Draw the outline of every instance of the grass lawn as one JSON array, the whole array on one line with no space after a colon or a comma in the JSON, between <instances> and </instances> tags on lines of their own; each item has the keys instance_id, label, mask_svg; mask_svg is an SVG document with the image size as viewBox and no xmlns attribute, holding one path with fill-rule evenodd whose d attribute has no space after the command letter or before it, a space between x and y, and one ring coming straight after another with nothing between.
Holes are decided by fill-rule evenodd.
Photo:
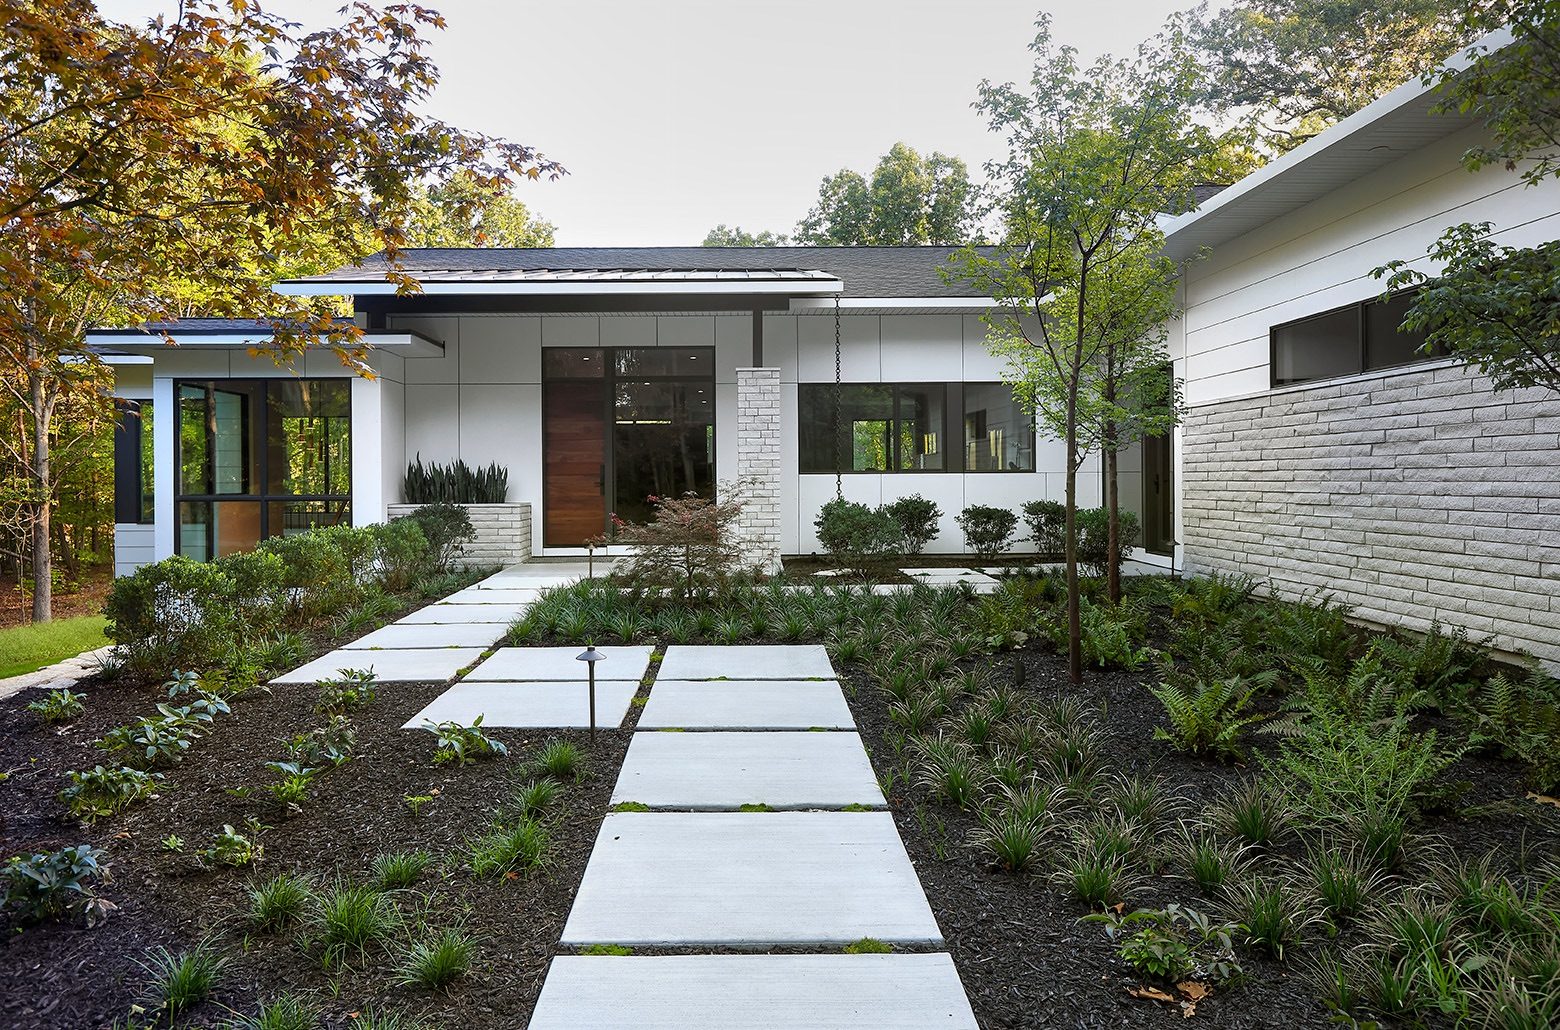
<instances>
[{"instance_id":1,"label":"grass lawn","mask_svg":"<svg viewBox=\"0 0 1560 1030\"><path fill-rule=\"evenodd\" d=\"M0 679L38 670L59 661L105 645L109 642L103 633L107 621L99 615L54 620L53 622L0 629Z\"/></svg>"}]
</instances>

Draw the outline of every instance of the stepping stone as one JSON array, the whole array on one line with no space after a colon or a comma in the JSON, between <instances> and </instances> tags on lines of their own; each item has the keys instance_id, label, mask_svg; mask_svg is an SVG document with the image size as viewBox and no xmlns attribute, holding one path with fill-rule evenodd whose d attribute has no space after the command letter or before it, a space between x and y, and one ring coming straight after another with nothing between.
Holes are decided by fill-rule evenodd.
<instances>
[{"instance_id":1,"label":"stepping stone","mask_svg":"<svg viewBox=\"0 0 1560 1030\"><path fill-rule=\"evenodd\" d=\"M612 803L632 801L658 808L735 811L745 804L765 804L776 809L828 809L859 805L884 808L886 804L859 736L853 733L764 733L716 732L708 733L637 733L633 738L612 795Z\"/></svg>"},{"instance_id":2,"label":"stepping stone","mask_svg":"<svg viewBox=\"0 0 1560 1030\"><path fill-rule=\"evenodd\" d=\"M343 646L346 650L355 650L383 648L402 649L459 647L478 647L486 649L504 637L508 630L508 623L444 624L422 623L398 623L387 625Z\"/></svg>"},{"instance_id":3,"label":"stepping stone","mask_svg":"<svg viewBox=\"0 0 1560 1030\"><path fill-rule=\"evenodd\" d=\"M963 568L922 568L899 570L914 579L930 586L949 586L964 583L975 585L995 585L996 581L992 577L973 569Z\"/></svg>"},{"instance_id":4,"label":"stepping stone","mask_svg":"<svg viewBox=\"0 0 1560 1030\"><path fill-rule=\"evenodd\" d=\"M530 605L526 604L452 604L440 602L426 606L399 619L397 624L428 624L511 623L518 619Z\"/></svg>"},{"instance_id":5,"label":"stepping stone","mask_svg":"<svg viewBox=\"0 0 1560 1030\"><path fill-rule=\"evenodd\" d=\"M560 647L502 647L464 678L465 681L533 681L542 680L587 682L588 675L587 664L576 657L586 649L582 646ZM629 680L636 683L644 677L652 650L651 646L605 646L597 649L604 657L596 666L597 680Z\"/></svg>"},{"instance_id":6,"label":"stepping stone","mask_svg":"<svg viewBox=\"0 0 1560 1030\"><path fill-rule=\"evenodd\" d=\"M504 604L522 606L533 604L540 596L540 591L523 589L470 587L445 597L440 603L461 605L474 604Z\"/></svg>"},{"instance_id":7,"label":"stepping stone","mask_svg":"<svg viewBox=\"0 0 1560 1030\"><path fill-rule=\"evenodd\" d=\"M581 682L478 683L463 681L452 686L406 723L402 729L421 729L429 719L436 723L452 720L468 725L480 714L486 727L559 728L584 728L589 726L588 686ZM598 728L615 728L621 726L639 684L633 681L598 681L596 691L596 715Z\"/></svg>"},{"instance_id":8,"label":"stepping stone","mask_svg":"<svg viewBox=\"0 0 1560 1030\"><path fill-rule=\"evenodd\" d=\"M854 729L854 719L836 680L770 681L671 681L658 676L639 722L638 729L684 728L689 729L804 730L816 728Z\"/></svg>"},{"instance_id":9,"label":"stepping stone","mask_svg":"<svg viewBox=\"0 0 1560 1030\"><path fill-rule=\"evenodd\" d=\"M380 683L443 682L452 679L457 671L475 662L483 652L483 647L434 648L369 651L342 649L336 650L270 681L272 685L311 684L322 679L336 677L341 669L374 669Z\"/></svg>"},{"instance_id":10,"label":"stepping stone","mask_svg":"<svg viewBox=\"0 0 1560 1030\"><path fill-rule=\"evenodd\" d=\"M769 946L797 944L837 947L869 936L891 943L940 944L943 939L889 813L778 812L774 813L617 813L606 816L561 938L564 946L611 942L631 946Z\"/></svg>"},{"instance_id":11,"label":"stepping stone","mask_svg":"<svg viewBox=\"0 0 1560 1030\"><path fill-rule=\"evenodd\" d=\"M779 1027L825 1030L974 1030L978 1026L950 955L938 954L782 955L562 956L553 960L529 1024L530 1030L769 1030Z\"/></svg>"},{"instance_id":12,"label":"stepping stone","mask_svg":"<svg viewBox=\"0 0 1560 1030\"><path fill-rule=\"evenodd\" d=\"M721 679L744 680L835 679L835 674L824 645L673 645L668 648L658 676L674 680L706 680Z\"/></svg>"}]
</instances>

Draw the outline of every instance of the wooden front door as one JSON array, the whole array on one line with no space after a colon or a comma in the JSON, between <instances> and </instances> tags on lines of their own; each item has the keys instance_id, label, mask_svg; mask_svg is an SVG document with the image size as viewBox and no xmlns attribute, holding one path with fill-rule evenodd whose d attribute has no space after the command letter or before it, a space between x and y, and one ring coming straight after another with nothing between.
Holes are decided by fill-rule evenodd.
<instances>
[{"instance_id":1,"label":"wooden front door","mask_svg":"<svg viewBox=\"0 0 1560 1030\"><path fill-rule=\"evenodd\" d=\"M600 378L550 380L544 391L544 545L550 547L578 547L606 530L606 382Z\"/></svg>"}]
</instances>

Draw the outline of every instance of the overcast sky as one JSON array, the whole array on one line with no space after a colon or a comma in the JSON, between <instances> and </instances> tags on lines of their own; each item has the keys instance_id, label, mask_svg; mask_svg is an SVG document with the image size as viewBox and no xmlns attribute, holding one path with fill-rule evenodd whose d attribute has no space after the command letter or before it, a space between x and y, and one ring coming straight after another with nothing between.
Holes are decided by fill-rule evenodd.
<instances>
[{"instance_id":1,"label":"overcast sky","mask_svg":"<svg viewBox=\"0 0 1560 1030\"><path fill-rule=\"evenodd\" d=\"M998 146L970 105L980 79L1023 81L1029 73L1036 0L424 0L447 17L449 29L434 36L431 52L444 77L429 111L460 126L535 146L569 169L565 179L521 185L520 199L556 225L559 245L696 245L717 222L789 232L813 201L821 178L845 166L867 171L895 141L963 157L975 173ZM1056 36L1091 58L1103 52L1126 54L1188 0L1078 0L1054 7ZM333 0L284 0L266 6L310 25L319 24L341 5ZM174 5L154 0L99 0L108 17L139 20Z\"/></svg>"}]
</instances>

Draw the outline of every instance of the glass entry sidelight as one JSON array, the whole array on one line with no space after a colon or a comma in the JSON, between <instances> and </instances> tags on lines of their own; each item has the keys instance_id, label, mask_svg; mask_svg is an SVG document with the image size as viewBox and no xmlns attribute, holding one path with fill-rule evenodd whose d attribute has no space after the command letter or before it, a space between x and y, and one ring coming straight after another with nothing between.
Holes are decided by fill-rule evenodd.
<instances>
[{"instance_id":1,"label":"glass entry sidelight","mask_svg":"<svg viewBox=\"0 0 1560 1030\"><path fill-rule=\"evenodd\" d=\"M609 530L611 513L629 522L647 521L651 515L650 496L674 496L690 491L710 497L715 489L713 348L546 349L543 353L544 483L544 546L577 547Z\"/></svg>"}]
</instances>

